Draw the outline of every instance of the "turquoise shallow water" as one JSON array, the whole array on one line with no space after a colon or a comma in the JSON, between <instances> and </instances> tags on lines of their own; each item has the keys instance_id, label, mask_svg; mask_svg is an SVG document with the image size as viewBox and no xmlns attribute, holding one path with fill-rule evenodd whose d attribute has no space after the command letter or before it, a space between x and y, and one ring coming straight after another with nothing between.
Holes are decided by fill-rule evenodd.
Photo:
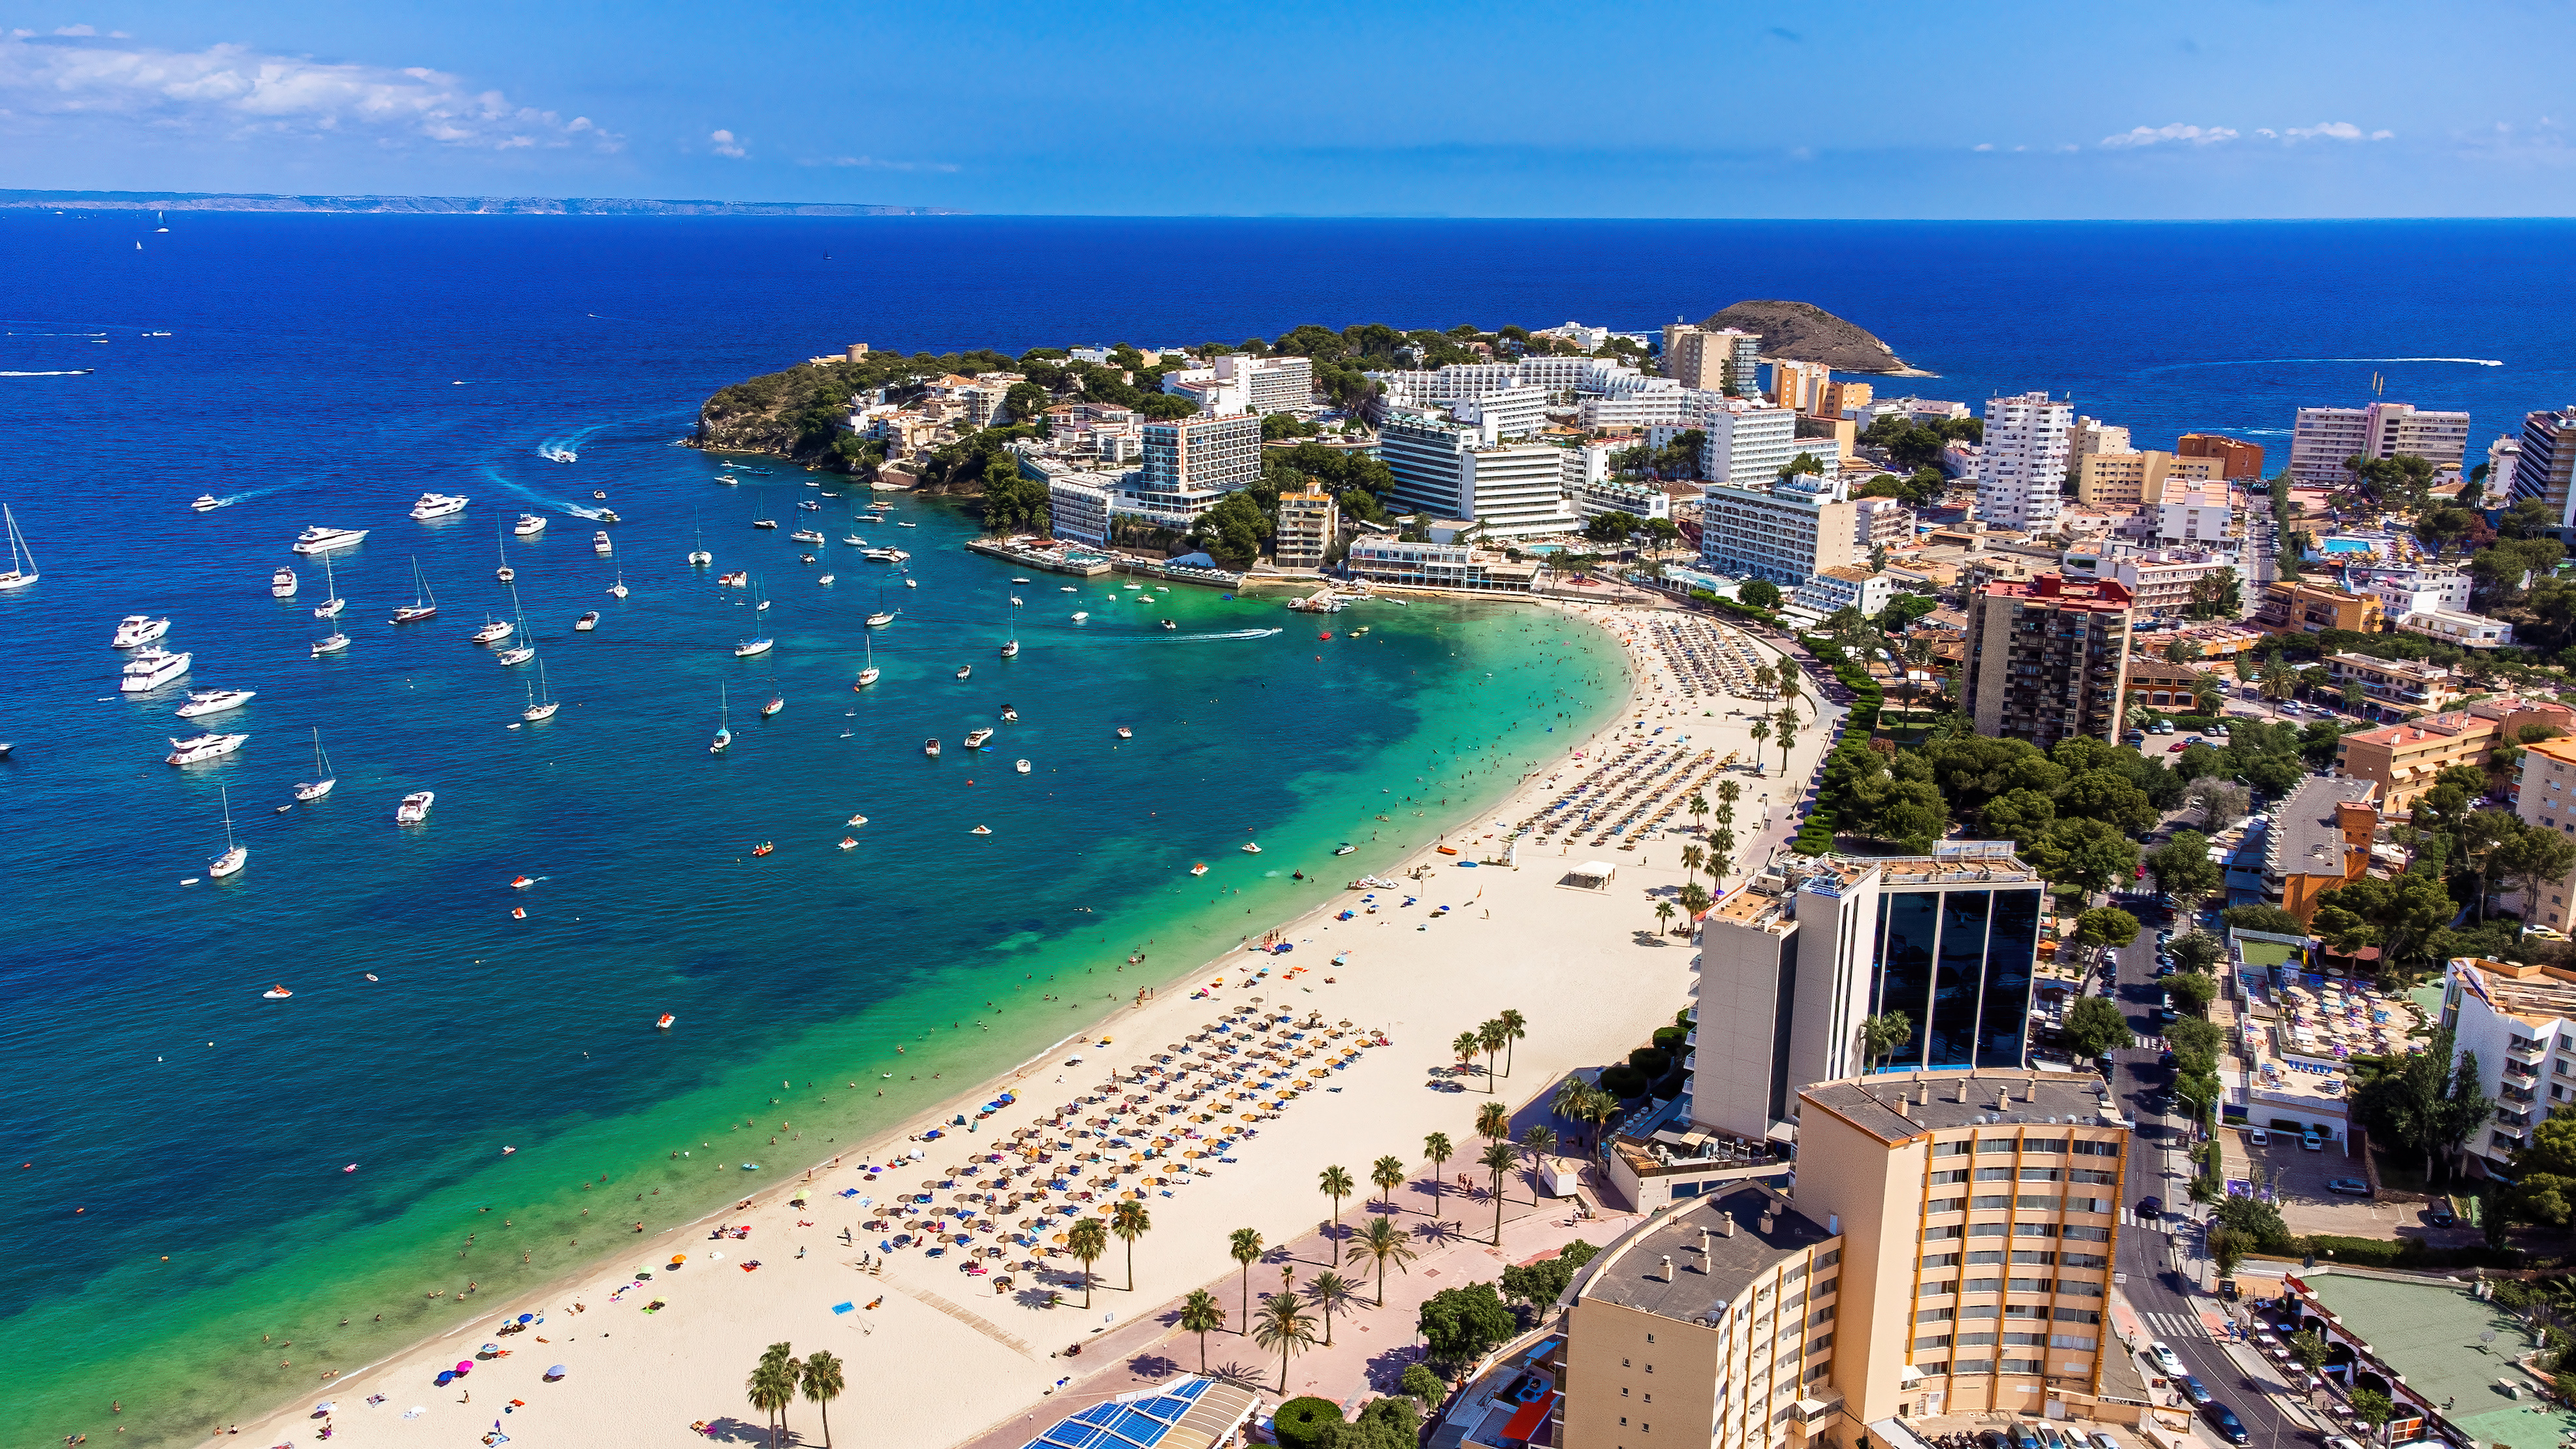
<instances>
[{"instance_id":1,"label":"turquoise shallow water","mask_svg":"<svg viewBox=\"0 0 2576 1449\"><path fill-rule=\"evenodd\" d=\"M38 461L1 490L36 550L43 581L0 599L11 667L0 701L0 815L19 844L0 941L0 1115L20 1168L0 1179L0 1223L23 1245L0 1320L23 1355L0 1386L0 1444L193 1439L549 1281L625 1237L687 1219L934 1104L1415 848L1600 722L1621 688L1617 648L1594 630L1524 606L1379 605L1318 624L1265 601L1013 574L961 548L973 525L950 505L903 498L883 525L851 520L864 501L775 462L715 460L672 445L704 393L760 364L668 342L536 343L511 308L562 307L530 287L408 259L327 252L302 271L246 277L204 258L192 316L8 335L11 366L75 359L100 371L0 394ZM551 520L540 539L509 544L525 618L562 713L513 731L529 682L465 636L513 604L494 576L497 528L526 510ZM134 611L170 615L193 676L151 695L119 696L111 627ZM257 690L249 706L204 724L250 736L238 755L182 770L161 763L187 685ZM373 530L332 563L351 651L312 659L323 570L285 547L308 522ZM319 728L340 783L327 799L286 809ZM250 867L233 880L185 885L224 846L223 796ZM916 589L838 540L852 531L909 549ZM883 600L902 613L872 640L883 681L855 693L866 614ZM441 606L433 622L390 625L418 564ZM409 503L427 488L473 496L463 516L414 523ZM610 559L591 550L593 490L621 514ZM776 602L763 616L713 575L740 567ZM397 827L394 803L418 788L438 795L426 826ZM784 533L806 521L827 533L813 567ZM723 690L737 742L709 756ZM295 566L302 595L272 600L268 575ZM1020 657L998 658L1015 594ZM983 755L958 747L980 725L1002 731ZM753 632L777 641L760 659L732 653ZM185 505L204 491L237 501L202 516ZM702 528L714 570L684 563Z\"/></svg>"}]
</instances>

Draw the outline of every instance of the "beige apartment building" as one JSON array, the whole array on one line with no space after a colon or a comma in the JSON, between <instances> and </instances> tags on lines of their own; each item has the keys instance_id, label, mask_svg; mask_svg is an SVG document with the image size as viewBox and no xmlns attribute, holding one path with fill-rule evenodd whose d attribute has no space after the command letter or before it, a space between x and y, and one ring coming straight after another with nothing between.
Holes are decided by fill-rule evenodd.
<instances>
[{"instance_id":1,"label":"beige apartment building","mask_svg":"<svg viewBox=\"0 0 2576 1449\"><path fill-rule=\"evenodd\" d=\"M2554 739L2531 743L2518 763L2514 783L2514 804L2519 818L2527 824L2576 835L2576 740ZM2569 923L2576 911L2576 872L2524 905L2524 920L2576 935Z\"/></svg>"},{"instance_id":2,"label":"beige apartment building","mask_svg":"<svg viewBox=\"0 0 2576 1449\"><path fill-rule=\"evenodd\" d=\"M2077 500L2082 507L2127 510L2161 504L2168 481L2209 482L2221 477L2223 459L2190 458L2159 450L2087 453L2077 460Z\"/></svg>"},{"instance_id":3,"label":"beige apartment building","mask_svg":"<svg viewBox=\"0 0 2576 1449\"><path fill-rule=\"evenodd\" d=\"M1321 569L1336 536L1338 524L1336 503L1330 494L1310 484L1305 490L1280 493L1273 547L1273 563L1281 569Z\"/></svg>"},{"instance_id":4,"label":"beige apartment building","mask_svg":"<svg viewBox=\"0 0 2576 1449\"><path fill-rule=\"evenodd\" d=\"M2441 770L2457 765L2484 768L2487 758L2500 743L2517 739L2522 725L2548 724L2565 731L2576 731L2576 710L2557 703L2508 696L2394 725L2345 735L2338 743L2336 774L2377 783L2382 810L2391 814L2409 813L2415 800L2432 787Z\"/></svg>"},{"instance_id":5,"label":"beige apartment building","mask_svg":"<svg viewBox=\"0 0 2576 1449\"><path fill-rule=\"evenodd\" d=\"M1577 1279L1566 1316L1555 1442L1568 1448L1860 1449L1863 1427L1890 1418L1995 1411L2040 1415L2050 1394L2098 1395L2110 1337L2106 1313L2129 1133L2095 1075L1986 1069L1877 1075L1815 1084L1800 1091L1795 1199L1755 1183L1728 1183L1650 1220L1599 1254Z\"/></svg>"}]
</instances>

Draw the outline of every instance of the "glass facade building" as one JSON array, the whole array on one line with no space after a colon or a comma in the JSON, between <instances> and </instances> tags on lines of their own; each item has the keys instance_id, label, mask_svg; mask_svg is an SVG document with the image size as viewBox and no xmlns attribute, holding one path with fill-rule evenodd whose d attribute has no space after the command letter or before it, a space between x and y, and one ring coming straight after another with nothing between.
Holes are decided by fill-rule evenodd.
<instances>
[{"instance_id":1,"label":"glass facade building","mask_svg":"<svg viewBox=\"0 0 2576 1449\"><path fill-rule=\"evenodd\" d=\"M2014 888L1886 889L1879 895L1870 1015L1904 1012L1912 1033L1879 1067L1883 1071L2022 1066L2039 928L2045 909L2042 890L2033 885Z\"/></svg>"}]
</instances>

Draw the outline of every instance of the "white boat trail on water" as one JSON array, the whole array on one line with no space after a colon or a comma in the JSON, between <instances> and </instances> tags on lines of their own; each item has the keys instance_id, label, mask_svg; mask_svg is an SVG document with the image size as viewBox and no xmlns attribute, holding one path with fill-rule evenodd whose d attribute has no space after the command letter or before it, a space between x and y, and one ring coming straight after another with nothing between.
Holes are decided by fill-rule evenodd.
<instances>
[{"instance_id":1,"label":"white boat trail on water","mask_svg":"<svg viewBox=\"0 0 2576 1449\"><path fill-rule=\"evenodd\" d=\"M2496 367L2507 366L2503 360L2466 357L2308 357L2203 361L2162 365L2138 370L2141 375L2187 369L2230 366L2259 366L2314 363L2442 363Z\"/></svg>"}]
</instances>

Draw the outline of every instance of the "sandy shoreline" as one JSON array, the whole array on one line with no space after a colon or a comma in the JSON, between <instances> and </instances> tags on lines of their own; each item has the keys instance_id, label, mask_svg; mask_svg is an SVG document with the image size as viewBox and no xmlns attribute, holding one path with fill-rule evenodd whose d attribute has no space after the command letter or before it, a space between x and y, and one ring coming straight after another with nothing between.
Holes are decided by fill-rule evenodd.
<instances>
[{"instance_id":1,"label":"sandy shoreline","mask_svg":"<svg viewBox=\"0 0 2576 1449\"><path fill-rule=\"evenodd\" d=\"M255 1443L274 1444L318 1432L313 1403L335 1401L335 1440L455 1443L498 1422L511 1440L553 1444L679 1442L700 1421L728 1440L761 1434L740 1385L767 1342L829 1348L850 1366L842 1424L912 1444L952 1443L1031 1410L1072 1367L1052 1352L1112 1323L1125 1324L1212 1280L1236 1281L1223 1241L1232 1226L1253 1225L1274 1241L1306 1231L1330 1209L1311 1183L1321 1164L1340 1161L1366 1186L1367 1163L1385 1154L1415 1165L1423 1131L1442 1130L1462 1146L1448 1173L1474 1167L1473 1114L1490 1096L1444 1089L1448 1037L1509 1006L1531 1018L1504 1100L1524 1095L1568 1068L1620 1057L1682 1004L1689 946L1656 936L1647 890L1668 895L1683 879L1670 838L1620 856L1621 887L1602 895L1557 889L1556 852L1467 876L1428 847L1389 874L1431 863L1422 906L1335 922L1359 897L1341 890L1274 930L1310 954L1282 958L1231 950L950 1099L820 1160L794 1185L768 1185L750 1201L638 1239L627 1258L656 1272L640 1289L614 1257L493 1298L491 1314L385 1357L243 1427ZM958 1137L984 1152L1067 1101L1257 997L1277 1008L1385 1030L1392 1038L1265 1123L1215 1175L1145 1197L1155 1226L1136 1246L1136 1291L1125 1292L1125 1253L1113 1242L1086 1313L1063 1258L1002 1294L946 1263L899 1251L874 1275L853 1268L885 1235L857 1230L860 1202L884 1203L930 1171L865 1179L852 1170L922 1146L935 1176L965 1158ZM1516 819L1606 757L1593 747L1647 712L1720 747L1741 725L1658 699L1661 668L1628 648L1629 691L1610 727L1523 778L1500 803L1444 832L1452 840ZM1780 788L1784 815L1826 732L1809 729L1790 776L1746 777L1740 826L1759 818L1754 788ZM1017 1086L1023 1099L966 1133L923 1145L910 1139ZM470 1357L458 1342L511 1347L454 1387L432 1387L434 1371ZM1558 607L1619 637L1618 621L1641 613L1580 604ZM502 1319L526 1312L546 1319L515 1338L491 1338ZM751 1225L749 1240L709 1241L717 1223ZM1115 1044L1089 1050L1081 1067L1054 1066L1105 1032ZM560 1361L571 1371L560 1383L540 1383L541 1370ZM1422 919L1432 903L1460 903L1437 925ZM816 1443L814 1412L805 1405L794 1421ZM1221 978L1223 988L1195 1001L1191 990ZM816 1183L802 1212L788 1203ZM1567 864L1598 853L1573 846ZM1350 967L1324 964L1347 949Z\"/></svg>"}]
</instances>

